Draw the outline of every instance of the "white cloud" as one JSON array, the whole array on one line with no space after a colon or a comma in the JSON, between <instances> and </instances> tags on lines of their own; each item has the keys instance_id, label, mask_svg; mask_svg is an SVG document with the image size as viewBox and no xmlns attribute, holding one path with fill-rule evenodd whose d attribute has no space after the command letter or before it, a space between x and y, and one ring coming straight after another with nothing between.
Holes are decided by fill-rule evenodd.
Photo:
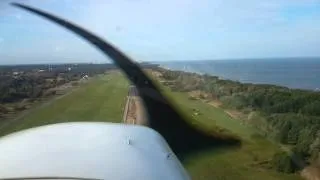
<instances>
[{"instance_id":1,"label":"white cloud","mask_svg":"<svg viewBox=\"0 0 320 180\"><path fill-rule=\"evenodd\" d=\"M14 17L19 20L23 19L21 18L23 17L19 14L15 14Z\"/></svg>"},{"instance_id":2,"label":"white cloud","mask_svg":"<svg viewBox=\"0 0 320 180\"><path fill-rule=\"evenodd\" d=\"M59 52L64 51L64 48L60 46L56 46L54 49L55 52Z\"/></svg>"}]
</instances>

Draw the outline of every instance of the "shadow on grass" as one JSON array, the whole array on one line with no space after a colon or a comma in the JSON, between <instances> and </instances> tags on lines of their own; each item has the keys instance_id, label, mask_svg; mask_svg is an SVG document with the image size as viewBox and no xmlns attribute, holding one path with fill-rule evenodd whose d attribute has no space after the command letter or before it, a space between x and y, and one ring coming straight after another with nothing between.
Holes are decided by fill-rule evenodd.
<instances>
[{"instance_id":1,"label":"shadow on grass","mask_svg":"<svg viewBox=\"0 0 320 180\"><path fill-rule=\"evenodd\" d=\"M166 100L162 99L164 101L155 101L160 98L152 98L149 96L144 97L146 107L149 117L149 122L148 126L152 128L161 134L166 140L172 149L180 160L184 160L184 158L190 154L196 153L200 151L205 151L209 149L212 149L224 147L241 147L241 141L238 137L233 135L210 130L206 130L196 125L191 124L186 117L182 115Z\"/></svg>"}]
</instances>

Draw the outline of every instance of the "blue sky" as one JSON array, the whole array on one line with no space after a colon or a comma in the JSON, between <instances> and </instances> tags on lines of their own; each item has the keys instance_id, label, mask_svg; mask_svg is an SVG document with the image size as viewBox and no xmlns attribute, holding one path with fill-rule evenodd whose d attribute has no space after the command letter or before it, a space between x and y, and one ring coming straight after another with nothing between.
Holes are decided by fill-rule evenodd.
<instances>
[{"instance_id":1,"label":"blue sky","mask_svg":"<svg viewBox=\"0 0 320 180\"><path fill-rule=\"evenodd\" d=\"M29 5L40 8L83 26L102 37L121 49L131 57L139 61L184 60L212 59L247 58L276 57L320 56L320 0L187 0L24 0L18 1ZM0 64L67 62L93 62L97 63L104 62L105 58L98 51L76 36L52 23L23 11L9 6L10 0L1 0L0 5Z\"/></svg>"}]
</instances>

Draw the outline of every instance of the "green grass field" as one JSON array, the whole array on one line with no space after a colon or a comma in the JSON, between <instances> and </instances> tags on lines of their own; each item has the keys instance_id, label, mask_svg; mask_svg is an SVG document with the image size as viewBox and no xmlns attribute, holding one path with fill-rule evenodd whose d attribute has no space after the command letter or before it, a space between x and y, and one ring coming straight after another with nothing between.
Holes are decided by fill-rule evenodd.
<instances>
[{"instance_id":1,"label":"green grass field","mask_svg":"<svg viewBox=\"0 0 320 180\"><path fill-rule=\"evenodd\" d=\"M61 98L49 103L49 105L32 110L25 116L5 127L0 133L1 136L15 131L47 124L59 123L61 122L84 121L94 121L117 122L121 122L122 119L123 109L128 88L128 82L118 73L113 73L108 75L97 77L86 84L82 84L82 86L76 89L71 93Z\"/></svg>"},{"instance_id":2,"label":"green grass field","mask_svg":"<svg viewBox=\"0 0 320 180\"><path fill-rule=\"evenodd\" d=\"M273 153L280 149L265 139L254 136L255 130L244 126L238 121L231 118L220 109L216 108L198 100L189 100L186 93L174 92L166 91L179 107L185 114L192 115L193 109L199 110L200 114L194 118L194 123L198 123L209 129L215 130L219 126L227 129L243 138L243 146L238 149L215 149L204 153L200 153L190 157L183 163L194 180L223 179L235 179L239 180L244 179L256 179L260 180L275 179L300 179L298 175L288 175L279 173L261 168L257 163L270 159ZM56 100L44 107L38 108L19 120L12 123L0 132L0 136L16 131L32 127L48 124L73 121L102 121L121 122L123 109L128 88L128 82L123 76L118 73L114 73L104 76L98 77L88 83L83 85L70 94Z\"/></svg>"}]
</instances>

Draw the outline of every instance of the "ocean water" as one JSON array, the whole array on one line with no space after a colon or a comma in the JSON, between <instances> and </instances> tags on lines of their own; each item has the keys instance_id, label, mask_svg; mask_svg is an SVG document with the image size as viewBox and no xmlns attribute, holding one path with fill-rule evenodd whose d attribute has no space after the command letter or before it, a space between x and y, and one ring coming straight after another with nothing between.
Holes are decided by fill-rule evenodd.
<instances>
[{"instance_id":1,"label":"ocean water","mask_svg":"<svg viewBox=\"0 0 320 180\"><path fill-rule=\"evenodd\" d=\"M209 60L187 61L179 61L157 62L160 66L174 70L180 70L197 73L218 76L223 79L228 79L246 83L269 84L278 85L298 89L319 90L320 86L320 58L287 58L285 59L252 59L244 60L246 59L238 60Z\"/></svg>"}]
</instances>

